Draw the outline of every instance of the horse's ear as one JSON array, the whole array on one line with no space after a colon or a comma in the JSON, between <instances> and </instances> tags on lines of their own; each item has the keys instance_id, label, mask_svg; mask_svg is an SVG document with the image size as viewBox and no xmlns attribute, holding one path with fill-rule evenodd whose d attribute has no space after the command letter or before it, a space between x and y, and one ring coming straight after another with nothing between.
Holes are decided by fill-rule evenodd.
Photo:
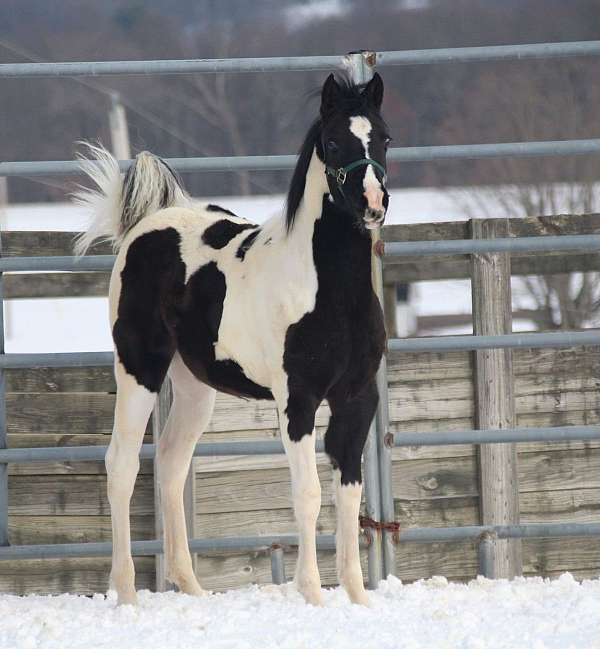
<instances>
[{"instance_id":1,"label":"horse's ear","mask_svg":"<svg viewBox=\"0 0 600 649\"><path fill-rule=\"evenodd\" d=\"M372 78L365 87L362 94L364 95L371 106L378 110L380 109L383 101L384 85L381 77L376 71Z\"/></svg>"},{"instance_id":2,"label":"horse's ear","mask_svg":"<svg viewBox=\"0 0 600 649\"><path fill-rule=\"evenodd\" d=\"M340 88L333 73L331 73L324 82L321 94L321 103L320 112L322 117L325 117L333 111L338 103L338 100L340 96Z\"/></svg>"}]
</instances>

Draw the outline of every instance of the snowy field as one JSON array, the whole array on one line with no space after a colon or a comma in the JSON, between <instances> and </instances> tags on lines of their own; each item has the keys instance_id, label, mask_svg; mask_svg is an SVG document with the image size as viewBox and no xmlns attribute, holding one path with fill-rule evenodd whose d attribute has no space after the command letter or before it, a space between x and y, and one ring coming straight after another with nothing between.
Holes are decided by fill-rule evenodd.
<instances>
[{"instance_id":1,"label":"snowy field","mask_svg":"<svg viewBox=\"0 0 600 649\"><path fill-rule=\"evenodd\" d=\"M115 595L88 598L71 595L18 597L7 595L0 596L0 648L8 649L354 649L598 649L600 645L600 580L577 582L568 573L553 581L536 578L492 581L480 578L466 585L449 583L442 576L406 585L391 577L371 595L372 609L351 605L340 589L326 591L324 608L309 607L290 586L251 587L198 599L175 593L155 594L142 590L138 607L116 607Z\"/></svg>"}]
</instances>

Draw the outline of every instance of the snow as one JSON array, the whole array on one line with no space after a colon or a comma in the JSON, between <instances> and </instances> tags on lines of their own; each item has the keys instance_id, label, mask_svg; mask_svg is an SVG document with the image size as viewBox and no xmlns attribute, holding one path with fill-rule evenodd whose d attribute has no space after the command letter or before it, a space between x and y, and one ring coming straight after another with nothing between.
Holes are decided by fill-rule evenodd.
<instances>
[{"instance_id":1,"label":"snow","mask_svg":"<svg viewBox=\"0 0 600 649\"><path fill-rule=\"evenodd\" d=\"M371 596L372 608L351 605L342 589L325 590L325 606L317 608L306 604L292 586L254 586L199 598L173 593L139 592L139 606L117 607L115 593L90 597L72 595L19 597L0 595L0 648L5 649L188 649L443 649L597 649L600 645L600 580L576 581L567 573L554 581L537 578L518 578L512 581L479 578L467 584L451 583L441 576L407 585L390 576Z\"/></svg>"}]
</instances>

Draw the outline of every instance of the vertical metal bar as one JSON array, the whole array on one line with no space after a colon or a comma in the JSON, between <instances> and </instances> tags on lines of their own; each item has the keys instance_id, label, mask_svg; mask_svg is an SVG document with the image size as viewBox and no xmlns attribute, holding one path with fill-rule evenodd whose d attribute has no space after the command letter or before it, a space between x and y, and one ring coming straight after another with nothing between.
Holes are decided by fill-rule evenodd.
<instances>
[{"instance_id":1,"label":"vertical metal bar","mask_svg":"<svg viewBox=\"0 0 600 649\"><path fill-rule=\"evenodd\" d=\"M172 398L170 379L166 377L157 398L151 417L153 442L157 447L162 432L166 423L171 404ZM153 469L154 485L154 499L155 533L157 539L162 540L164 536L162 509L160 487L158 477L157 456L155 456ZM167 590L172 590L173 586L168 583L166 579L164 556L161 552L155 555L155 587L157 592L163 592Z\"/></svg>"},{"instance_id":2,"label":"vertical metal bar","mask_svg":"<svg viewBox=\"0 0 600 649\"><path fill-rule=\"evenodd\" d=\"M284 560L284 553L283 548L279 545L272 545L270 551L272 582L274 585L280 585L286 583L285 567Z\"/></svg>"},{"instance_id":3,"label":"vertical metal bar","mask_svg":"<svg viewBox=\"0 0 600 649\"><path fill-rule=\"evenodd\" d=\"M377 521L381 521L382 511L382 491L379 458L381 423L378 409L378 413L371 426L364 452L365 495L367 515ZM382 534L380 530L370 529L370 543L368 547L368 578L369 588L374 589L385 574L384 570L385 566L382 549ZM367 83L372 77L376 56L374 52L362 51L348 54L345 58L344 63L354 83L361 84ZM374 255L372 261L374 288L377 292L377 268L381 266L381 260ZM387 394L387 382L384 374L385 390ZM379 372L385 372L385 363ZM373 235L374 245L378 235ZM383 305L382 294L379 294L380 301ZM387 398L385 398L385 406L387 412ZM378 386L380 381L378 374Z\"/></svg>"},{"instance_id":4,"label":"vertical metal bar","mask_svg":"<svg viewBox=\"0 0 600 649\"><path fill-rule=\"evenodd\" d=\"M371 425L363 453L364 463L364 477L365 505L367 516L374 520L380 520L381 512L381 496L377 455L377 446L375 419ZM379 582L383 577L382 546L381 530L369 529L368 562L368 585L370 589L376 589Z\"/></svg>"},{"instance_id":5,"label":"vertical metal bar","mask_svg":"<svg viewBox=\"0 0 600 649\"><path fill-rule=\"evenodd\" d=\"M495 578L494 544L495 542L494 536L490 533L486 532L479 537L478 542L478 552L479 574L487 578L491 579Z\"/></svg>"},{"instance_id":6,"label":"vertical metal bar","mask_svg":"<svg viewBox=\"0 0 600 649\"><path fill-rule=\"evenodd\" d=\"M8 463L0 463L0 546L6 546L9 544L8 539ZM6 394L5 371L0 367L0 449L7 449L6 403ZM5 354L4 315L3 275L0 271L0 354ZM1 231L0 233L0 258L2 253Z\"/></svg>"}]
</instances>

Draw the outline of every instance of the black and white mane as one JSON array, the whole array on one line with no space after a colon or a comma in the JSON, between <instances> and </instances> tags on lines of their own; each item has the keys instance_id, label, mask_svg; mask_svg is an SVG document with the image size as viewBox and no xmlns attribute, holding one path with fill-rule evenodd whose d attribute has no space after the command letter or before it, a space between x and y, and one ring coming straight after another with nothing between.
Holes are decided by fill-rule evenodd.
<instances>
[{"instance_id":1,"label":"black and white mane","mask_svg":"<svg viewBox=\"0 0 600 649\"><path fill-rule=\"evenodd\" d=\"M168 578L186 593L201 594L188 551L182 492L194 446L209 423L217 390L248 398L276 400L282 437L291 468L293 502L301 540L295 583L309 603L321 603L320 582L316 559L315 532L321 494L316 465L314 421L318 404L327 399L332 413L324 443L334 468L338 514L337 551L339 578L353 602L367 604L359 560L358 517L361 495L361 454L378 399L375 378L385 340L381 308L371 286L371 229L381 226L389 198L385 186L385 153L389 139L380 111L384 87L378 74L364 87L336 81L332 74L323 85L320 115L307 133L292 179L284 218L274 218L259 227L223 208L193 203L167 165L153 154L141 153L123 180L116 161L104 149L93 150L100 163L89 173L100 189L82 193L79 198L94 213L94 222L77 244L81 254L98 237L112 238L118 253L110 284L110 321L114 340L117 389L114 430L106 460L113 529L113 560L111 578L120 602L135 602L134 571L130 550L129 503L139 465L138 455L147 422L163 380L170 375L174 397L166 428L160 439L157 462L164 510L165 554Z\"/></svg>"}]
</instances>

